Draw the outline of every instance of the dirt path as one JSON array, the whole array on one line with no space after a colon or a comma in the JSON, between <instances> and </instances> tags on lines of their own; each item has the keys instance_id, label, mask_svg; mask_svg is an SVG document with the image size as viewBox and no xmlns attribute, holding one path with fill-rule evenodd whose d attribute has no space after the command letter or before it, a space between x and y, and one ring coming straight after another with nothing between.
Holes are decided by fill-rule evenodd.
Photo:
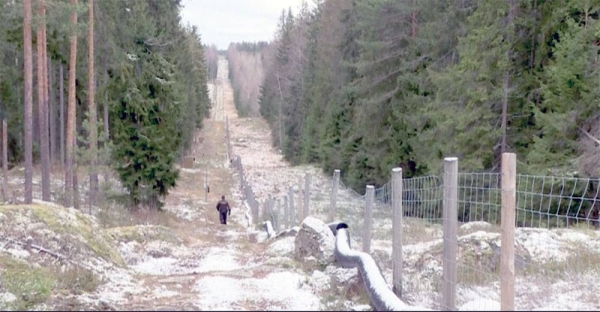
<instances>
[{"instance_id":1,"label":"dirt path","mask_svg":"<svg viewBox=\"0 0 600 312\"><path fill-rule=\"evenodd\" d=\"M204 130L197 133L192 154L195 158L194 168L181 170L181 177L177 187L167 198L165 208L180 217L170 225L183 244L170 252L172 256L166 259L156 259L149 269L149 264L138 264L133 267L144 291L130 296L128 302L118 308L130 310L211 310L219 309L238 310L299 309L318 306L318 299L308 298L304 304L298 305L293 297L299 295L302 301L302 293L297 292L297 283L292 282L289 290L270 291L271 288L300 277L273 264L269 264L265 252L266 244L250 243L250 233L254 230L245 228L244 210L240 207L241 201L233 191L236 187L228 161L225 137L225 115L230 121L238 118L233 102L233 92L228 80L227 61L220 60L214 106L211 111L211 117L205 120ZM221 225L215 206L221 195L225 195L232 207L232 213L227 225ZM206 176L210 190L207 195L204 188Z\"/></svg>"}]
</instances>

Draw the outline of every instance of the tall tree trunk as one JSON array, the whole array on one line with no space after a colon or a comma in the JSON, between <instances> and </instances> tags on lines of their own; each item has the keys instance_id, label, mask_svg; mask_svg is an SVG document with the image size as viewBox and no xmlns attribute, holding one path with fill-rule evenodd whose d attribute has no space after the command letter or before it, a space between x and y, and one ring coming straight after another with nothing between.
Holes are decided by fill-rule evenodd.
<instances>
[{"instance_id":1,"label":"tall tree trunk","mask_svg":"<svg viewBox=\"0 0 600 312\"><path fill-rule=\"evenodd\" d=\"M94 54L94 0L88 0L89 8L89 20L88 24L89 28L88 39L88 90L89 112L89 146L91 157L91 162L89 203L91 207L95 202L98 183L98 177L96 169L97 167L97 152L98 154L97 143L98 139L97 134L97 111L95 101Z\"/></svg>"},{"instance_id":2,"label":"tall tree trunk","mask_svg":"<svg viewBox=\"0 0 600 312\"><path fill-rule=\"evenodd\" d=\"M78 185L78 176L77 172L78 166L76 162L74 162L73 167L73 207L76 209L80 209L80 197Z\"/></svg>"},{"instance_id":3,"label":"tall tree trunk","mask_svg":"<svg viewBox=\"0 0 600 312\"><path fill-rule=\"evenodd\" d=\"M32 46L32 118L33 126L32 130L33 132L32 155L32 161L34 164L39 161L39 155L35 151L39 152L39 130L39 106L38 101L33 100L34 93L33 89L40 88L36 77L33 76L37 73L38 66L37 53L37 49L33 50L35 47ZM32 31L36 30L35 26L36 22L33 15L38 13L33 12L35 9L35 2L32 2L32 26ZM34 150L35 146L38 148Z\"/></svg>"},{"instance_id":4,"label":"tall tree trunk","mask_svg":"<svg viewBox=\"0 0 600 312\"><path fill-rule=\"evenodd\" d=\"M278 116L278 129L279 143L279 147L281 151L284 151L282 130L283 126L282 124L283 106L284 98L283 98L281 86L279 74L277 76L278 83L278 87L281 100L280 102Z\"/></svg>"},{"instance_id":5,"label":"tall tree trunk","mask_svg":"<svg viewBox=\"0 0 600 312\"><path fill-rule=\"evenodd\" d=\"M47 99L46 60L44 48L46 27L45 26L45 0L37 0L37 11L38 23L36 31L37 43L37 77L38 99L39 137L39 145L42 174L41 184L42 190L42 200L46 201L50 201L50 173L49 150L48 121Z\"/></svg>"},{"instance_id":6,"label":"tall tree trunk","mask_svg":"<svg viewBox=\"0 0 600 312\"><path fill-rule=\"evenodd\" d=\"M47 58L48 64L48 83L49 99L48 104L49 108L50 130L50 161L52 165L56 163L57 149L57 143L56 106L54 84L55 77L51 59L49 57Z\"/></svg>"},{"instance_id":7,"label":"tall tree trunk","mask_svg":"<svg viewBox=\"0 0 600 312\"><path fill-rule=\"evenodd\" d=\"M65 142L65 113L64 90L64 67L62 63L59 66L59 102L60 110L59 114L60 132L59 134L60 138L60 163L62 168L66 167L65 166L65 151L66 147Z\"/></svg>"},{"instance_id":8,"label":"tall tree trunk","mask_svg":"<svg viewBox=\"0 0 600 312\"><path fill-rule=\"evenodd\" d=\"M32 65L32 52L31 15L31 0L23 0L24 20L23 29L24 51L24 145L25 171L24 194L25 204L32 204L32 181L33 173L32 154L33 136L32 132L33 128L32 82L33 78Z\"/></svg>"},{"instance_id":9,"label":"tall tree trunk","mask_svg":"<svg viewBox=\"0 0 600 312\"><path fill-rule=\"evenodd\" d=\"M70 0L73 12L70 19L71 32L70 39L69 81L68 92L68 111L66 141L66 163L65 182L66 206L70 206L73 204L71 192L74 188L73 178L75 165L76 130L76 99L75 91L77 42L76 26L77 22L77 14L76 10L77 0Z\"/></svg>"},{"instance_id":10,"label":"tall tree trunk","mask_svg":"<svg viewBox=\"0 0 600 312\"><path fill-rule=\"evenodd\" d=\"M104 131L104 139L105 137L104 145L108 144L109 138L109 104L108 99L105 93L105 99L103 107L104 115L103 121ZM106 165L104 177L105 183L109 181L110 175L110 171L109 164L108 160L106 160L105 167ZM104 83L106 84L108 83L107 64L106 58L104 61L104 68L103 72L104 78Z\"/></svg>"}]
</instances>

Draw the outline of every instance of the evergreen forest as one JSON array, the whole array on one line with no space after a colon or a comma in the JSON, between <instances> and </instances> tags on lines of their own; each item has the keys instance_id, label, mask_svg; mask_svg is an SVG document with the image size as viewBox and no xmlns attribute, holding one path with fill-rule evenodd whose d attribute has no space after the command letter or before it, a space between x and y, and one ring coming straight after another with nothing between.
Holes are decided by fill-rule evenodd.
<instances>
[{"instance_id":1,"label":"evergreen forest","mask_svg":"<svg viewBox=\"0 0 600 312\"><path fill-rule=\"evenodd\" d=\"M42 167L42 200L50 201L50 175L65 181L64 205L78 207L80 203L77 184L84 179L89 179L91 205L98 187L98 174L116 172L123 188L128 191L128 201L134 209L142 206L160 208L164 197L177 182L178 172L174 165L190 150L196 128L200 129L210 107L207 80L215 78L218 58L215 49L205 46L196 26L183 26L180 15L182 5L180 0L0 0L0 117L7 121L7 135L9 167L25 163L25 203L32 203L31 184L33 165Z\"/></svg>"},{"instance_id":2,"label":"evergreen forest","mask_svg":"<svg viewBox=\"0 0 600 312\"><path fill-rule=\"evenodd\" d=\"M229 50L258 51L264 67L264 80L260 87L259 112L270 124L274 143L292 164L319 163L327 174L332 174L334 169L342 169L342 179L356 190L363 190L365 184L382 185L389 180L391 167L401 166L405 177L441 173L443 157L458 156L461 170L472 172L499 172L502 152L517 153L519 174L599 177L597 152L600 134L599 104L600 86L599 48L600 44L600 0L459 0L326 0L304 5L298 10L284 10L280 16L275 39L265 48L262 43L230 46Z\"/></svg>"}]
</instances>

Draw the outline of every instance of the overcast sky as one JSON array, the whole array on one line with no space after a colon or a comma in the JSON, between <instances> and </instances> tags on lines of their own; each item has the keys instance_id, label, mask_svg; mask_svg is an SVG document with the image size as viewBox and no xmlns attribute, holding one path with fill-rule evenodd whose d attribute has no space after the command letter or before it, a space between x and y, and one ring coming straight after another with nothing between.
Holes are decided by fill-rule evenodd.
<instances>
[{"instance_id":1,"label":"overcast sky","mask_svg":"<svg viewBox=\"0 0 600 312\"><path fill-rule=\"evenodd\" d=\"M183 8L181 12L182 22L197 26L204 44L216 44L219 49L227 49L230 42L236 42L247 41L251 42L260 41L269 41L273 38L282 10L291 7L294 14L298 12L302 0L182 0ZM308 4L312 7L314 1L308 0Z\"/></svg>"}]
</instances>

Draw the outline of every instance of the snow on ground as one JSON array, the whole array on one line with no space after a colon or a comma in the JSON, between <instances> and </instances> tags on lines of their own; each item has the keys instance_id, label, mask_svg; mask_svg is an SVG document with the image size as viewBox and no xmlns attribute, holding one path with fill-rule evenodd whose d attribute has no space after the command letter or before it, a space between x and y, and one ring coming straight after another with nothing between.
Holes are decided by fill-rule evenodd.
<instances>
[{"instance_id":1,"label":"snow on ground","mask_svg":"<svg viewBox=\"0 0 600 312\"><path fill-rule=\"evenodd\" d=\"M295 236L291 236L289 237L285 237L277 240L269 245L269 246L266 252L272 255L277 255L282 256L291 255L294 251L294 246Z\"/></svg>"},{"instance_id":2,"label":"snow on ground","mask_svg":"<svg viewBox=\"0 0 600 312\"><path fill-rule=\"evenodd\" d=\"M193 207L187 203L182 203L173 207L169 205L165 206L165 210L173 213L179 218L184 220L191 221L198 219L202 214L203 211L198 209L197 207ZM194 204L199 205L204 204L204 201L199 201Z\"/></svg>"},{"instance_id":3,"label":"snow on ground","mask_svg":"<svg viewBox=\"0 0 600 312\"><path fill-rule=\"evenodd\" d=\"M230 248L218 248L212 247L200 262L198 266L195 270L199 273L207 272L224 271L229 271L243 268L238 261L239 254L234 250Z\"/></svg>"},{"instance_id":4,"label":"snow on ground","mask_svg":"<svg viewBox=\"0 0 600 312\"><path fill-rule=\"evenodd\" d=\"M265 310L294 310L298 311L319 310L320 306L320 299L313 294L313 290L307 283L308 281L305 276L295 273L282 271L271 273L264 277L259 279L255 278L239 279L220 276L212 276L204 278L195 285L195 290L201 295L198 304L206 310L245 310L244 302L257 302L257 294L261 293L258 306Z\"/></svg>"},{"instance_id":5,"label":"snow on ground","mask_svg":"<svg viewBox=\"0 0 600 312\"><path fill-rule=\"evenodd\" d=\"M331 175L314 166L306 165L291 167L284 159L281 153L271 146L271 135L265 121L255 118L244 118L236 119L230 117L233 153L240 156L248 182L252 185L257 200L261 203L269 196L280 197L287 195L291 186L298 215L298 205L303 205L304 197L298 195L299 183L304 190L304 178L307 173L311 174L310 203L311 215L327 221ZM574 230L555 230L518 228L516 232L517 251L524 257L525 268L519 268L518 288L516 301L518 309L533 309L538 307L559 308L566 306L557 302L568 291L556 289L559 281L569 279L567 289L574 289L586 295L577 296L570 294L571 298L579 298L577 307L587 310L597 309L597 300L590 295L598 292L596 285L588 285L581 280L570 277L568 273L528 273L537 276L552 276L551 281L545 280L543 290L532 292L539 285L533 279L522 275L522 270L530 270L534 267L543 267L572 258L580 249L600 251L600 241L598 233L581 233ZM403 283L405 297L409 304L440 309L442 268L441 255L442 243L442 225L422 222L412 222L411 218L405 218L403 233L404 276ZM496 265L495 249L501 246L498 228L485 222L472 222L461 225L459 232L467 253L464 258L459 258L459 265L482 265L480 275L472 277L472 281L491 280L489 285L466 284L458 286L457 304L469 304L465 308L478 306L482 309L490 308L491 300L499 301L499 272L490 270ZM351 246L357 249L361 247L364 204L364 197L340 185L338 196L338 213L336 219L348 222L352 239L360 242ZM374 219L374 236L372 242L372 253L382 268L387 282L391 287L391 218L385 217L390 211L385 210L375 210L380 216ZM478 255L486 255L488 263L465 263L469 257L482 257ZM474 274L467 270L462 274ZM600 277L596 272L596 280Z\"/></svg>"}]
</instances>

